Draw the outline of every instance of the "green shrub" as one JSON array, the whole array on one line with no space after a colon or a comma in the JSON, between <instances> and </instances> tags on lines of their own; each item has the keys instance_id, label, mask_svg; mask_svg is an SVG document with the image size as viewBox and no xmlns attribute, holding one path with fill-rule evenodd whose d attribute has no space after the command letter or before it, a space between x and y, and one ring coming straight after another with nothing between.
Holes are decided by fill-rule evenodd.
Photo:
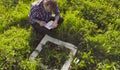
<instances>
[{"instance_id":1,"label":"green shrub","mask_svg":"<svg viewBox=\"0 0 120 70\"><path fill-rule=\"evenodd\" d=\"M64 21L62 25L56 31L56 35L54 32L52 36L62 40L65 41L72 43L78 46L78 51L77 56L80 60L80 61L76 66L73 62L72 64L72 68L70 69L77 70L81 69L84 70L115 70L120 69L120 51L119 53L120 45L119 41L120 39L120 1L118 0L61 0L57 0L58 4L59 8L60 6L61 15L64 19ZM10 1L1 0L0 3L0 10L1 8L0 15L0 65L0 69L3 70L7 69L8 70L13 70L13 69L17 70L21 69L26 70L30 70L40 69L39 63L33 62L29 62L28 58L31 50L31 53L37 45L41 39L42 38L39 34L35 34L35 32L30 32L32 31L30 25L28 21L28 15L30 7L30 4L35 0L28 0L30 1L24 0L8 0Z\"/></svg>"},{"instance_id":2,"label":"green shrub","mask_svg":"<svg viewBox=\"0 0 120 70\"><path fill-rule=\"evenodd\" d=\"M23 60L24 60L30 56L28 56L30 52L30 47L28 43L29 37L29 32L26 30L22 29L18 27L19 28L13 27L9 30L8 30L2 34L0 36L0 40L1 38L0 43L0 48L1 46L0 51L0 55L1 53L0 58L1 56L0 61L0 68L8 68L9 70L13 70L11 69L14 64L18 65L19 67L19 63Z\"/></svg>"}]
</instances>

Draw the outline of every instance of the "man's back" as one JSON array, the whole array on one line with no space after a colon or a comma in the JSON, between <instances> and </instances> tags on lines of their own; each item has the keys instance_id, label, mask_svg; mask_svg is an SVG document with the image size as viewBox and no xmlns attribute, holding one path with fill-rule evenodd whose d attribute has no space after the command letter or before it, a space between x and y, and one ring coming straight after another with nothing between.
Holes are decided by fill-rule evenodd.
<instances>
[{"instance_id":1,"label":"man's back","mask_svg":"<svg viewBox=\"0 0 120 70\"><path fill-rule=\"evenodd\" d=\"M49 18L52 16L52 12L46 12L43 6L43 0L40 2L36 2L32 3L31 7L30 16L30 22L33 23L35 22L31 19L36 19L48 22Z\"/></svg>"},{"instance_id":2,"label":"man's back","mask_svg":"<svg viewBox=\"0 0 120 70\"><path fill-rule=\"evenodd\" d=\"M45 26L49 21L53 20L53 24L51 25L53 30L55 28L59 25L57 24L59 24L64 21L62 20L64 19L60 18L60 12L58 8L57 3L55 0L40 0L39 2L35 2L31 4L30 14L29 15L30 22L35 29L40 32L45 32L49 30L45 28ZM56 16L52 16L52 11L55 15Z\"/></svg>"}]
</instances>

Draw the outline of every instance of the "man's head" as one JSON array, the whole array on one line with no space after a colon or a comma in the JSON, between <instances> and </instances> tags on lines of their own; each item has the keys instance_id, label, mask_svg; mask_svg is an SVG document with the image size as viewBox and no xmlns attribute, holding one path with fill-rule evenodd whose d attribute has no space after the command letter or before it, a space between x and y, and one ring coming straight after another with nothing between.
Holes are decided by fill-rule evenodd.
<instances>
[{"instance_id":1,"label":"man's head","mask_svg":"<svg viewBox=\"0 0 120 70\"><path fill-rule=\"evenodd\" d=\"M43 4L46 11L48 12L55 11L57 6L57 4L55 0L44 0Z\"/></svg>"}]
</instances>

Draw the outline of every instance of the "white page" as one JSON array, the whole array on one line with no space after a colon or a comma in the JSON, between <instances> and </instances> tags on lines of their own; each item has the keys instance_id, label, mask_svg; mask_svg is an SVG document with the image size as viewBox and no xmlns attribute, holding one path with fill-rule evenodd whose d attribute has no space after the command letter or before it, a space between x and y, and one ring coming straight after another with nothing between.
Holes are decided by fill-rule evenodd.
<instances>
[{"instance_id":1,"label":"white page","mask_svg":"<svg viewBox=\"0 0 120 70\"><path fill-rule=\"evenodd\" d=\"M51 26L53 23L53 21L49 21L45 26L47 29L51 29L52 27Z\"/></svg>"}]
</instances>

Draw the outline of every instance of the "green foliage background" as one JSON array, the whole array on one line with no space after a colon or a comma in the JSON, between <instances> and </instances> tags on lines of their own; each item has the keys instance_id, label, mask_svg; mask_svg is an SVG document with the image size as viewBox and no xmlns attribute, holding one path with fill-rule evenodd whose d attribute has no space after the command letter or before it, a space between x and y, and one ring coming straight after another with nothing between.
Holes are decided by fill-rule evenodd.
<instances>
[{"instance_id":1,"label":"green foliage background","mask_svg":"<svg viewBox=\"0 0 120 70\"><path fill-rule=\"evenodd\" d=\"M78 46L78 51L76 55L76 57L80 59L80 61L78 64L74 64L74 61L71 65L71 70L119 70L120 68L120 17L120 1L118 0L57 0L61 13L61 15L64 19L64 21L60 28L57 29L55 34L54 32L50 35L61 40L72 43ZM1 8L0 15L0 70L6 70L4 69L10 70L14 70L12 69L19 70L39 70L39 64L35 61L36 62L32 62L28 61L30 53L34 50L37 45L42 38L40 34L35 32L35 30L31 27L29 22L28 21L28 16L30 8L30 4L35 1L33 0L1 0L0 3L0 10Z\"/></svg>"}]
</instances>

